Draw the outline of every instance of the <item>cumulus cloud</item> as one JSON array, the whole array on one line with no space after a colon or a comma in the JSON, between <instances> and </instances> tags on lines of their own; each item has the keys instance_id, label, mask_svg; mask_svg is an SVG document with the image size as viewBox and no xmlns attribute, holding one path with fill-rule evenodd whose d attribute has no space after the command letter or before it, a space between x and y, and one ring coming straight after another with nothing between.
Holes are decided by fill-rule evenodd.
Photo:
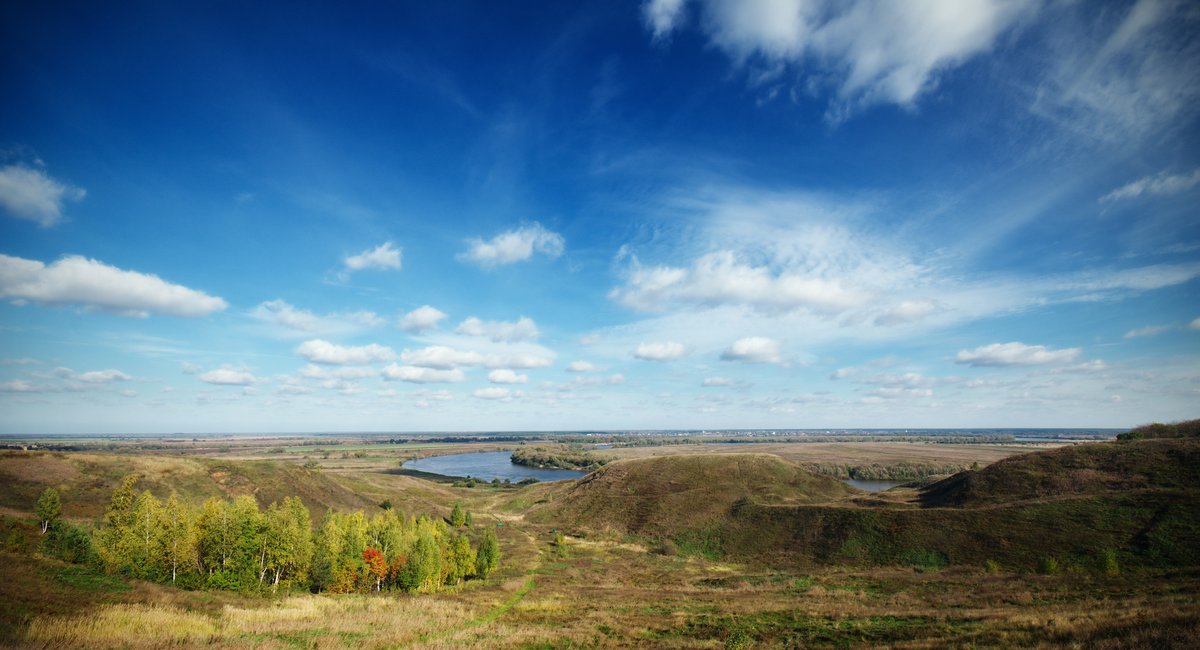
<instances>
[{"instance_id":1,"label":"cumulus cloud","mask_svg":"<svg viewBox=\"0 0 1200 650\"><path fill-rule=\"evenodd\" d=\"M507 401L511 399L511 394L510 389L498 387L491 387L474 390L472 393L474 397L482 399L493 400Z\"/></svg>"},{"instance_id":2,"label":"cumulus cloud","mask_svg":"<svg viewBox=\"0 0 1200 650\"><path fill-rule=\"evenodd\" d=\"M701 384L704 387L733 387L739 384L736 380L730 378L715 376L717 377L709 377L704 379Z\"/></svg>"},{"instance_id":3,"label":"cumulus cloud","mask_svg":"<svg viewBox=\"0 0 1200 650\"><path fill-rule=\"evenodd\" d=\"M886 311L874 320L874 324L878 326L890 326L916 322L934 313L938 310L937 304L930 299L904 301Z\"/></svg>"},{"instance_id":4,"label":"cumulus cloud","mask_svg":"<svg viewBox=\"0 0 1200 650\"><path fill-rule=\"evenodd\" d=\"M488 375L488 380L493 383L502 384L524 384L528 382L528 375L517 373L509 369L498 369L491 371Z\"/></svg>"},{"instance_id":5,"label":"cumulus cloud","mask_svg":"<svg viewBox=\"0 0 1200 650\"><path fill-rule=\"evenodd\" d=\"M682 357L687 353L687 348L682 344L677 342L670 341L666 342L659 342L643 343L639 344L633 354L634 357L642 360L662 362L676 360Z\"/></svg>"},{"instance_id":6,"label":"cumulus cloud","mask_svg":"<svg viewBox=\"0 0 1200 650\"><path fill-rule=\"evenodd\" d=\"M565 240L561 235L545 228L540 224L535 222L513 230L504 232L487 241L476 238L468 240L469 249L458 256L459 260L474 263L484 267L491 267L528 260L536 252L553 259L561 255L565 246Z\"/></svg>"},{"instance_id":7,"label":"cumulus cloud","mask_svg":"<svg viewBox=\"0 0 1200 650\"><path fill-rule=\"evenodd\" d=\"M596 367L591 363L586 361L578 360L570 363L566 368L566 372L581 373L596 371Z\"/></svg>"},{"instance_id":8,"label":"cumulus cloud","mask_svg":"<svg viewBox=\"0 0 1200 650\"><path fill-rule=\"evenodd\" d=\"M607 383L610 385L620 385L625 383L626 379L623 374L617 373L610 375L607 379Z\"/></svg>"},{"instance_id":9,"label":"cumulus cloud","mask_svg":"<svg viewBox=\"0 0 1200 650\"><path fill-rule=\"evenodd\" d=\"M87 383L108 383L118 381L128 381L133 378L120 370L112 369L86 372L75 376L76 380Z\"/></svg>"},{"instance_id":10,"label":"cumulus cloud","mask_svg":"<svg viewBox=\"0 0 1200 650\"><path fill-rule=\"evenodd\" d=\"M722 353L720 359L728 361L736 361L748 363L782 363L782 341L765 337L746 337L736 341Z\"/></svg>"},{"instance_id":11,"label":"cumulus cloud","mask_svg":"<svg viewBox=\"0 0 1200 650\"><path fill-rule=\"evenodd\" d=\"M1188 174L1169 174L1165 172L1135 180L1105 195L1099 199L1100 203L1137 198L1143 195L1156 196L1161 196L1181 193L1194 187L1200 183L1200 168Z\"/></svg>"},{"instance_id":12,"label":"cumulus cloud","mask_svg":"<svg viewBox=\"0 0 1200 650\"><path fill-rule=\"evenodd\" d=\"M83 189L72 187L48 176L42 170L16 164L0 168L0 205L11 215L17 218L34 221L46 228L61 222L64 202L81 200L86 194Z\"/></svg>"},{"instance_id":13,"label":"cumulus cloud","mask_svg":"<svg viewBox=\"0 0 1200 650\"><path fill-rule=\"evenodd\" d=\"M391 348L375 344L371 344L364 346L340 346L321 339L313 339L303 343L295 349L299 355L314 363L337 365L365 365L377 362L387 362L392 361L397 357Z\"/></svg>"},{"instance_id":14,"label":"cumulus cloud","mask_svg":"<svg viewBox=\"0 0 1200 650\"><path fill-rule=\"evenodd\" d=\"M1200 316L1189 323L1188 328L1192 330L1200 330Z\"/></svg>"},{"instance_id":15,"label":"cumulus cloud","mask_svg":"<svg viewBox=\"0 0 1200 650\"><path fill-rule=\"evenodd\" d=\"M37 392L41 391L42 387L26 380L16 379L0 383L0 392L22 393Z\"/></svg>"},{"instance_id":16,"label":"cumulus cloud","mask_svg":"<svg viewBox=\"0 0 1200 650\"><path fill-rule=\"evenodd\" d=\"M532 319L522 316L517 322L494 321L484 321L472 316L463 321L455 330L456 333L465 335L485 337L490 339L494 342L515 342L536 340L541 334Z\"/></svg>"},{"instance_id":17,"label":"cumulus cloud","mask_svg":"<svg viewBox=\"0 0 1200 650\"><path fill-rule=\"evenodd\" d=\"M972 350L960 350L954 358L956 363L979 367L1025 366L1069 363L1081 354L1081 348L1070 348L1054 350L1041 345L1029 345L1019 342L997 343L978 347Z\"/></svg>"},{"instance_id":18,"label":"cumulus cloud","mask_svg":"<svg viewBox=\"0 0 1200 650\"><path fill-rule=\"evenodd\" d=\"M404 350L400 356L406 364L425 367L445 369L468 366L480 366L490 368L529 369L547 367L552 364L552 360L544 356L529 353L485 354L474 351L466 351L444 346L431 346L416 350Z\"/></svg>"},{"instance_id":19,"label":"cumulus cloud","mask_svg":"<svg viewBox=\"0 0 1200 650\"><path fill-rule=\"evenodd\" d=\"M830 110L830 117L837 120L865 106L888 103L912 107L919 97L937 86L939 75L992 48L996 39L1038 8L1034 0L980 0L881 2L873 0L693 0L701 10L700 28L710 41L749 73L752 84L772 80L832 80L837 98ZM643 4L643 18L657 41L681 25L685 2L658 1Z\"/></svg>"},{"instance_id":20,"label":"cumulus cloud","mask_svg":"<svg viewBox=\"0 0 1200 650\"><path fill-rule=\"evenodd\" d=\"M1172 327L1168 325L1150 325L1125 332L1124 338L1129 339L1143 337L1149 337L1157 335L1170 330Z\"/></svg>"},{"instance_id":21,"label":"cumulus cloud","mask_svg":"<svg viewBox=\"0 0 1200 650\"><path fill-rule=\"evenodd\" d=\"M465 380L464 374L460 369L442 370L430 368L410 366L400 366L393 363L383 368L382 377L386 380L401 381L420 384L435 383L456 383Z\"/></svg>"},{"instance_id":22,"label":"cumulus cloud","mask_svg":"<svg viewBox=\"0 0 1200 650\"><path fill-rule=\"evenodd\" d=\"M404 315L401 319L400 326L404 331L416 334L436 329L442 319L447 318L447 314L429 305L424 305Z\"/></svg>"},{"instance_id":23,"label":"cumulus cloud","mask_svg":"<svg viewBox=\"0 0 1200 650\"><path fill-rule=\"evenodd\" d=\"M224 300L180 285L169 283L154 275L119 269L82 256L66 256L48 265L38 261L0 254L0 297L49 305L78 305L90 310L109 312L127 316L145 317L152 313L184 317L197 317L225 309L228 305Z\"/></svg>"},{"instance_id":24,"label":"cumulus cloud","mask_svg":"<svg viewBox=\"0 0 1200 650\"><path fill-rule=\"evenodd\" d=\"M372 249L368 249L358 254L346 257L342 260L347 271L354 271L370 269L379 270L401 270L401 249L393 248L393 242L388 241Z\"/></svg>"},{"instance_id":25,"label":"cumulus cloud","mask_svg":"<svg viewBox=\"0 0 1200 650\"><path fill-rule=\"evenodd\" d=\"M329 334L348 333L367 328L380 327L385 321L373 312L365 311L342 313L332 313L321 316L307 310L297 308L283 300L277 299L259 304L249 315L255 319L265 323L279 326L295 334Z\"/></svg>"},{"instance_id":26,"label":"cumulus cloud","mask_svg":"<svg viewBox=\"0 0 1200 650\"><path fill-rule=\"evenodd\" d=\"M226 368L222 368L206 372L199 375L200 381L211 384L218 385L250 386L261 381L251 373L246 371Z\"/></svg>"}]
</instances>

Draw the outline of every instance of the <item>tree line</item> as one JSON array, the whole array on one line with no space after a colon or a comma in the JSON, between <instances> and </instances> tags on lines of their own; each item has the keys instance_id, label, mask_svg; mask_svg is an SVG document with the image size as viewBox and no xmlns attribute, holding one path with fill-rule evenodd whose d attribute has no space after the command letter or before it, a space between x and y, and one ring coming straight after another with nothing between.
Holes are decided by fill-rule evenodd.
<instances>
[{"instance_id":1,"label":"tree line","mask_svg":"<svg viewBox=\"0 0 1200 650\"><path fill-rule=\"evenodd\" d=\"M43 534L42 552L67 561L90 564L107 572L194 589L223 589L253 592L303 589L315 592L343 593L394 590L429 592L470 579L483 579L499 565L500 551L494 530L473 531L467 513L456 503L450 522L426 515L414 517L389 509L370 517L360 510L352 513L328 512L314 531L309 512L298 497L288 497L261 510L255 498L245 495L232 499L210 498L196 509L172 493L164 502L148 491L135 492L136 477L129 476L114 493L103 519L92 530L62 521L59 494L49 487L38 500L37 513Z\"/></svg>"}]
</instances>

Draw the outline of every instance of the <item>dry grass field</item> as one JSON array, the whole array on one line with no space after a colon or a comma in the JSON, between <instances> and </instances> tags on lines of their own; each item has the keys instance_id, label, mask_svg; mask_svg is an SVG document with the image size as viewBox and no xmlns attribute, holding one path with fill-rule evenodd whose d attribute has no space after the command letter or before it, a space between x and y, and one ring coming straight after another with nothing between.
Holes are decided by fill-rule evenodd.
<instances>
[{"instance_id":1,"label":"dry grass field","mask_svg":"<svg viewBox=\"0 0 1200 650\"><path fill-rule=\"evenodd\" d=\"M939 563L816 563L782 553L758 558L655 545L653 538L611 531L604 535L554 519L556 508L571 503L572 483L542 484L521 488L462 488L394 473L396 450L370 451L363 457L323 459L321 469L304 469L290 458L271 461L158 454L8 453L0 456L4 514L0 542L0 644L4 647L89 648L227 647L232 648L578 648L1025 647L1122 648L1195 647L1200 640L1200 567L1141 564L1101 570L1081 562L1043 573L1024 565L977 561ZM129 471L138 472L155 492L173 489L193 499L245 490L263 500L293 489L314 509L352 509L389 499L414 512L445 513L456 500L474 512L475 527L494 527L500 539L503 561L490 578L433 594L318 595L305 593L253 596L214 591L187 591L101 573L40 556L32 508L39 490L51 484L62 490L65 513L79 522L98 515L110 485ZM763 444L621 449L615 454L632 458L695 451L703 453L762 452L800 462L990 462L1024 451L1013 445L926 445L918 443ZM714 493L694 498L710 500L736 489L775 496L795 504L826 500L811 507L871 512L872 504L821 477L806 478L761 456L735 457L735 465L756 476L719 481L696 477ZM921 517L917 491L909 489L883 508ZM619 508L603 515L619 519L632 516ZM682 458L671 462L686 468L697 463ZM777 474L778 486L758 474ZM670 507L688 508L686 498Z\"/></svg>"}]
</instances>

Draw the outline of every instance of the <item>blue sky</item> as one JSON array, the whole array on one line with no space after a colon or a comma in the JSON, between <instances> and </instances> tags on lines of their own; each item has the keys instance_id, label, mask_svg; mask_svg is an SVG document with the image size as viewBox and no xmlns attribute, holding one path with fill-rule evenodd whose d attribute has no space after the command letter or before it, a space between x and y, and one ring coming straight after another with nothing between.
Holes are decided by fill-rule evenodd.
<instances>
[{"instance_id":1,"label":"blue sky","mask_svg":"<svg viewBox=\"0 0 1200 650\"><path fill-rule=\"evenodd\" d=\"M350 9L335 3L6 3L0 17L0 432L209 432L890 427L1115 427L1200 416L1200 39L1200 10L1186 2L655 0L581 3L374 3Z\"/></svg>"}]
</instances>

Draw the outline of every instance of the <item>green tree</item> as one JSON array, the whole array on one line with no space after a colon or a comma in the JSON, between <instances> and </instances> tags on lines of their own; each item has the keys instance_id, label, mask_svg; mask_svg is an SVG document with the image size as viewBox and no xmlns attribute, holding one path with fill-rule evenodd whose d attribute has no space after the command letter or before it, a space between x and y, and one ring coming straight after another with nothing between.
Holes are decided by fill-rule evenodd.
<instances>
[{"instance_id":1,"label":"green tree","mask_svg":"<svg viewBox=\"0 0 1200 650\"><path fill-rule=\"evenodd\" d=\"M222 571L231 566L235 543L235 536L230 515L228 502L215 496L205 501L196 521L197 555L197 567L201 573L211 576L217 571Z\"/></svg>"},{"instance_id":2,"label":"green tree","mask_svg":"<svg viewBox=\"0 0 1200 650\"><path fill-rule=\"evenodd\" d=\"M41 534L45 535L52 521L57 520L61 514L61 505L59 493L52 487L47 487L39 497L36 504L36 513L41 525Z\"/></svg>"},{"instance_id":3,"label":"green tree","mask_svg":"<svg viewBox=\"0 0 1200 650\"><path fill-rule=\"evenodd\" d=\"M95 541L96 550L106 570L114 572L120 569L124 564L126 556L123 542L131 535L134 518L133 510L135 495L134 488L138 478L134 475L129 475L123 479L121 486L114 492L104 518L104 525L96 532Z\"/></svg>"},{"instance_id":4,"label":"green tree","mask_svg":"<svg viewBox=\"0 0 1200 650\"><path fill-rule=\"evenodd\" d=\"M298 584L307 580L314 552L310 518L307 509L298 497L287 497L282 506L273 503L267 512L266 519L268 547L267 558L267 566L272 575L272 592L277 590L281 580Z\"/></svg>"},{"instance_id":5,"label":"green tree","mask_svg":"<svg viewBox=\"0 0 1200 650\"><path fill-rule=\"evenodd\" d=\"M186 505L181 503L176 493L172 492L167 501L162 505L161 526L158 537L158 558L162 575L169 575L172 583L176 582L179 572L195 565L197 552L197 530L192 512Z\"/></svg>"},{"instance_id":6,"label":"green tree","mask_svg":"<svg viewBox=\"0 0 1200 650\"><path fill-rule=\"evenodd\" d=\"M420 534L415 543L401 576L401 586L409 591L430 590L438 586L442 571L441 550L435 537L427 531Z\"/></svg>"},{"instance_id":7,"label":"green tree","mask_svg":"<svg viewBox=\"0 0 1200 650\"><path fill-rule=\"evenodd\" d=\"M475 574L485 579L492 570L496 568L499 564L500 558L500 549L497 539L493 530L488 529L484 534L477 552L476 559L476 567Z\"/></svg>"},{"instance_id":8,"label":"green tree","mask_svg":"<svg viewBox=\"0 0 1200 650\"><path fill-rule=\"evenodd\" d=\"M455 584L475 574L476 568L476 552L471 546L466 536L460 534L454 538L450 545L446 564L448 565L446 580L447 584Z\"/></svg>"},{"instance_id":9,"label":"green tree","mask_svg":"<svg viewBox=\"0 0 1200 650\"><path fill-rule=\"evenodd\" d=\"M134 502L131 527L124 537L121 547L124 555L122 563L126 572L141 578L155 578L155 570L159 565L157 554L162 523L162 504L152 493L147 490L141 493Z\"/></svg>"},{"instance_id":10,"label":"green tree","mask_svg":"<svg viewBox=\"0 0 1200 650\"><path fill-rule=\"evenodd\" d=\"M461 527L465 525L467 520L466 515L459 502L455 502L449 519L450 525L454 527Z\"/></svg>"}]
</instances>

